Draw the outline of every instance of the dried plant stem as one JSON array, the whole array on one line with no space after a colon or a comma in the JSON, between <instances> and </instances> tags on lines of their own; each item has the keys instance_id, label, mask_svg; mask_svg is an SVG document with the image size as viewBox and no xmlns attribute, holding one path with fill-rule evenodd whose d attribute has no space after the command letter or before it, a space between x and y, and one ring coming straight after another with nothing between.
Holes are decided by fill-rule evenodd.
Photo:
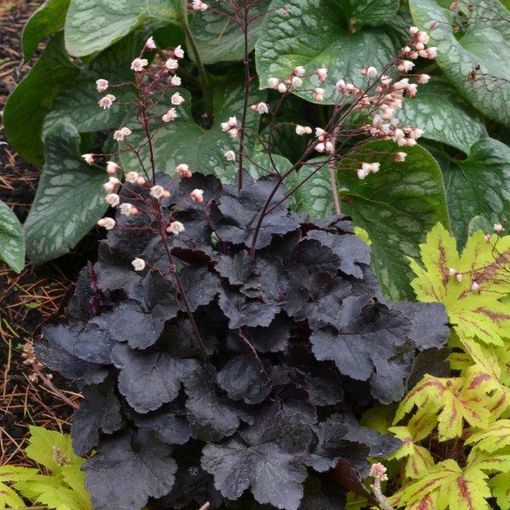
<instances>
[{"instance_id":1,"label":"dried plant stem","mask_svg":"<svg viewBox=\"0 0 510 510\"><path fill-rule=\"evenodd\" d=\"M336 148L336 144L339 132L340 127L338 124L333 131L332 136L332 141L334 149L333 153L330 157L328 161L328 165L330 181L331 191L333 199L336 214L339 215L341 214L341 209L340 200L337 187L336 178L336 160L335 156Z\"/></svg>"}]
</instances>

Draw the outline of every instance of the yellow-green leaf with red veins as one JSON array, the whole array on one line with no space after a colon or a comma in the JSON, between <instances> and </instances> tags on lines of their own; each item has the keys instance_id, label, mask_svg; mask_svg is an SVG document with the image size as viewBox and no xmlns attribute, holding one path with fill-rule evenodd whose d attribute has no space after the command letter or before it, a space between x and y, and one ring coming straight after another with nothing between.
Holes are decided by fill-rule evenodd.
<instances>
[{"instance_id":1,"label":"yellow-green leaf with red veins","mask_svg":"<svg viewBox=\"0 0 510 510\"><path fill-rule=\"evenodd\" d=\"M510 473L500 473L491 479L489 482L490 488L491 486L493 496L496 498L497 503L500 510L510 510Z\"/></svg>"},{"instance_id":2,"label":"yellow-green leaf with red veins","mask_svg":"<svg viewBox=\"0 0 510 510\"><path fill-rule=\"evenodd\" d=\"M496 421L482 431L476 433L470 436L465 442L466 445L475 445L479 450L490 453L493 453L506 447L510 446L510 420L506 419L502 419Z\"/></svg>"},{"instance_id":3,"label":"yellow-green leaf with red veins","mask_svg":"<svg viewBox=\"0 0 510 510\"><path fill-rule=\"evenodd\" d=\"M473 427L482 428L489 426L491 418L491 410L496 408L499 412L501 406L500 401L506 402L503 411L507 406L506 389L501 386L498 381L489 374L481 371L475 366L469 368L459 378L439 378L427 375L412 389L400 404L395 417L394 423L396 424L416 406L419 413L437 416L439 441L444 441L462 436L464 420Z\"/></svg>"},{"instance_id":4,"label":"yellow-green leaf with red veins","mask_svg":"<svg viewBox=\"0 0 510 510\"><path fill-rule=\"evenodd\" d=\"M407 458L405 466L405 473L406 477L413 479L419 478L429 471L435 464L431 454L426 448L418 445L416 439L406 425L399 427L393 427L389 429L396 437L402 441L402 445L390 458L400 459Z\"/></svg>"},{"instance_id":5,"label":"yellow-green leaf with red veins","mask_svg":"<svg viewBox=\"0 0 510 510\"><path fill-rule=\"evenodd\" d=\"M413 260L410 261L411 267L417 277L411 284L419 300L425 302L442 302L446 307L450 320L461 340L468 338L476 338L488 344L503 345L503 338L510 338L510 307L501 300L510 294L510 236L499 236L495 234L486 239L481 231L477 232L470 237L462 254L458 253L455 239L451 235L441 224L437 224L427 236L426 242L420 246L423 267ZM458 277L450 273L457 271Z\"/></svg>"}]
</instances>

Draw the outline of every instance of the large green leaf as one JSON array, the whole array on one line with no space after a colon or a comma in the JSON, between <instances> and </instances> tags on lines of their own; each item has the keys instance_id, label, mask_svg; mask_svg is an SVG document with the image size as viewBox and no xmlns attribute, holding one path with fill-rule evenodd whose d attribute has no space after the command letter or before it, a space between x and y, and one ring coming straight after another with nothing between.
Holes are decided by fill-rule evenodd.
<instances>
[{"instance_id":1,"label":"large green leaf","mask_svg":"<svg viewBox=\"0 0 510 510\"><path fill-rule=\"evenodd\" d=\"M65 18L70 0L47 0L42 6L38 8L30 18L24 28L22 34L22 43L24 55L24 61L27 62L32 56L36 50L39 43L45 38L54 34L61 29L64 25Z\"/></svg>"},{"instance_id":2,"label":"large green leaf","mask_svg":"<svg viewBox=\"0 0 510 510\"><path fill-rule=\"evenodd\" d=\"M197 13L190 24L203 64L213 64L219 62L242 60L244 53L244 36L238 25L220 13L218 9L225 9L228 13L232 12L227 2L220 2L215 0L207 2L211 9L203 13ZM263 16L259 16L249 27L249 51L253 49L262 24ZM250 11L250 16L253 17L265 12L271 0L260 0Z\"/></svg>"},{"instance_id":3,"label":"large green leaf","mask_svg":"<svg viewBox=\"0 0 510 510\"><path fill-rule=\"evenodd\" d=\"M67 121L54 126L45 136L45 163L35 198L25 225L25 230L28 256L34 263L38 264L67 253L72 249L95 224L97 220L106 210L102 185L107 179L104 171L87 164L82 160L79 150L80 138L77 128Z\"/></svg>"},{"instance_id":4,"label":"large green leaf","mask_svg":"<svg viewBox=\"0 0 510 510\"><path fill-rule=\"evenodd\" d=\"M399 120L404 124L424 129L424 138L448 144L461 150L468 154L471 146L481 138L486 136L486 130L481 116L475 111L461 98L457 94L455 89L446 82L434 78L429 84L420 86L416 97L405 99L403 110L398 115Z\"/></svg>"},{"instance_id":5,"label":"large green leaf","mask_svg":"<svg viewBox=\"0 0 510 510\"><path fill-rule=\"evenodd\" d=\"M23 269L25 256L25 243L23 230L19 221L13 212L4 202L0 201L0 259L7 263L13 270L19 273Z\"/></svg>"},{"instance_id":6,"label":"large green leaf","mask_svg":"<svg viewBox=\"0 0 510 510\"><path fill-rule=\"evenodd\" d=\"M107 79L111 85L129 82L133 77L133 73L130 69L130 63L140 52L144 45L146 35L146 31L139 31L131 34L102 52L87 65L76 79L72 81L56 99L44 122L45 131L64 118L68 118L80 132L91 132L119 127L120 123L126 115L128 107L120 105L133 99L133 92L130 86L114 88L110 90L118 99L110 109L103 109L98 106L98 100L103 94L99 94L96 89L96 80L100 78Z\"/></svg>"},{"instance_id":7,"label":"large green leaf","mask_svg":"<svg viewBox=\"0 0 510 510\"><path fill-rule=\"evenodd\" d=\"M453 232L460 246L463 246L467 238L469 224L473 217L479 216L491 225L510 219L510 148L504 144L492 138L484 138L472 146L467 159L461 160L452 158L444 153L437 156L443 171Z\"/></svg>"},{"instance_id":8,"label":"large green leaf","mask_svg":"<svg viewBox=\"0 0 510 510\"><path fill-rule=\"evenodd\" d=\"M347 4L350 11L349 14L354 20L371 25L381 25L390 22L392 18L396 15L399 9L400 0L347 0Z\"/></svg>"},{"instance_id":9,"label":"large green leaf","mask_svg":"<svg viewBox=\"0 0 510 510\"><path fill-rule=\"evenodd\" d=\"M370 64L381 70L397 53L392 38L381 28L364 28L358 32L350 33L348 20L335 0L274 0L270 7L271 14L266 16L256 45L256 62L261 86L266 89L268 78L273 77L285 80L296 66L305 66L308 72L313 74L317 68L326 67L329 71L328 80L321 84L315 75L305 79L301 92L295 92L301 97L313 102L313 94L303 90L319 86L325 89L324 104L334 104L339 98L334 85L339 78L361 87L367 81L360 74L361 69Z\"/></svg>"},{"instance_id":10,"label":"large green leaf","mask_svg":"<svg viewBox=\"0 0 510 510\"><path fill-rule=\"evenodd\" d=\"M65 42L68 52L75 56L84 56L104 49L121 39L137 27L150 20L156 20L168 22L178 22L182 16L181 7L183 3L182 0L71 0L65 24Z\"/></svg>"},{"instance_id":11,"label":"large green leaf","mask_svg":"<svg viewBox=\"0 0 510 510\"><path fill-rule=\"evenodd\" d=\"M407 257L419 258L419 244L423 242L428 231L439 222L449 228L449 220L444 187L440 168L432 156L420 146L405 148L408 155L405 163L394 163L394 153L402 149L391 142L372 142L363 147L340 164L338 175L339 186L345 187L340 193L342 200L342 210L353 217L355 224L363 228L367 231L372 242L373 263L385 294L392 299L412 299L414 295L409 283L413 277ZM372 162L379 161L382 167L378 173L369 175L365 180L359 180L355 171L361 161Z\"/></svg>"},{"instance_id":12,"label":"large green leaf","mask_svg":"<svg viewBox=\"0 0 510 510\"><path fill-rule=\"evenodd\" d=\"M55 98L66 86L68 82L78 75L79 69L72 64L63 48L63 35L59 34L53 38L39 60L28 75L18 86L10 96L4 110L4 116L5 130L9 141L13 148L26 160L35 165L41 165L44 159L41 135L43 120Z\"/></svg>"},{"instance_id":13,"label":"large green leaf","mask_svg":"<svg viewBox=\"0 0 510 510\"><path fill-rule=\"evenodd\" d=\"M220 123L235 115L240 122L243 105L243 90L240 78L226 77L215 81L213 101L215 116L215 120L210 129L206 129L197 123L191 114L191 95L186 91L181 90L181 94L186 98L185 104L177 108L179 116L176 121L164 125L155 135L154 142L157 169L173 176L177 165L181 163L187 163L192 171L198 171L205 174L214 174L224 182L233 182L237 169L237 165L226 161L224 152L228 150L238 150L239 141L231 138L222 131ZM121 161L124 167L133 170L140 171L140 166L137 158L130 152L122 152ZM257 130L260 116L250 110L248 114L248 122L247 127L249 131ZM127 126L134 132L130 139L132 143L140 141L140 127L132 120ZM140 153L145 166L149 169L149 156L147 146ZM262 100L261 93L253 88L250 104Z\"/></svg>"},{"instance_id":14,"label":"large green leaf","mask_svg":"<svg viewBox=\"0 0 510 510\"><path fill-rule=\"evenodd\" d=\"M465 32L454 33L452 26L452 11L439 6L435 0L410 0L411 11L416 24L428 30L431 21L437 22L436 28L429 31L431 38L431 45L437 46L439 50L437 62L453 85L479 110L494 120L510 126L510 13L496 0L483 0L468 3L472 6ZM480 66L474 81L471 74L476 66ZM466 2L461 2L464 9Z\"/></svg>"}]
</instances>

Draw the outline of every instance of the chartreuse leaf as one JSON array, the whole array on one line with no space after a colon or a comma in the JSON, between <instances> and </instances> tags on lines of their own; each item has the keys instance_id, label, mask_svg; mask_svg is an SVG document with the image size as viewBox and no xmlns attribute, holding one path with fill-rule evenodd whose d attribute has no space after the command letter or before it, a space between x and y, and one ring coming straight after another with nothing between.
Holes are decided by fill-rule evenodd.
<instances>
[{"instance_id":1,"label":"chartreuse leaf","mask_svg":"<svg viewBox=\"0 0 510 510\"><path fill-rule=\"evenodd\" d=\"M339 78L359 86L366 84L366 80L360 74L361 69L370 64L381 70L395 55L396 49L391 38L383 29L367 27L353 33L349 33L349 18L336 0L274 0L270 6L271 14L265 17L256 46L256 64L261 86L266 89L268 77L287 79L296 66L305 66L310 76L304 79L303 87L295 92L299 96L313 102L313 94L310 89L319 86L325 89L324 104L338 103L339 97L334 85ZM375 10L368 5L382 2L364 2L358 7L359 2L353 2L354 10L368 16ZM321 84L315 73L316 68L328 68L328 80Z\"/></svg>"},{"instance_id":2,"label":"chartreuse leaf","mask_svg":"<svg viewBox=\"0 0 510 510\"><path fill-rule=\"evenodd\" d=\"M196 122L191 113L191 95L185 90L180 91L186 101L184 105L178 107L178 117L176 121L166 124L154 135L154 144L156 164L158 170L174 176L176 166L181 163L187 163L192 171L197 171L207 175L214 174L224 182L233 182L237 171L237 165L227 162L224 155L227 150L238 150L239 140L234 140L221 130L221 123L231 116L236 116L239 120L242 114L243 102L242 86L240 77L218 79L215 85L213 99L215 114L214 124L208 130ZM121 160L125 168L140 171L140 164L137 158L130 152L121 153ZM250 111L248 115L247 129L251 131L258 129L259 115ZM133 130L133 135L130 139L132 143L137 143L143 139L144 134L137 130L137 124L134 120L127 125ZM150 168L148 150L145 143L140 153L146 168ZM262 100L262 93L252 89L250 104ZM161 123L158 118L158 128Z\"/></svg>"},{"instance_id":3,"label":"chartreuse leaf","mask_svg":"<svg viewBox=\"0 0 510 510\"><path fill-rule=\"evenodd\" d=\"M25 225L28 257L35 263L41 263L69 252L76 244L93 226L106 209L102 185L105 181L105 173L97 168L87 165L82 159L79 151L80 137L75 127L67 121L56 125L45 137L45 146L46 160L35 198Z\"/></svg>"},{"instance_id":4,"label":"chartreuse leaf","mask_svg":"<svg viewBox=\"0 0 510 510\"><path fill-rule=\"evenodd\" d=\"M490 410L494 403L500 398L502 391L498 381L493 379L489 374L482 372L475 366L469 369L464 373L464 377L450 378L438 378L427 375L411 390L400 404L395 417L395 423L397 423L416 406L419 409L424 408L418 416L428 414L437 415L439 440L444 441L462 436L464 420L472 426L482 428L487 427L491 418Z\"/></svg>"},{"instance_id":5,"label":"chartreuse leaf","mask_svg":"<svg viewBox=\"0 0 510 510\"><path fill-rule=\"evenodd\" d=\"M210 7L207 11L194 16L190 26L194 36L202 62L206 64L242 60L244 53L244 36L239 26L230 18L225 13L231 14L231 5L227 2L221 2L217 0L212 0L207 2ZM255 19L250 25L249 34L249 51L253 50L264 18L263 14L270 4L270 0L262 0L254 3L250 11L250 17ZM191 51L190 57L193 58Z\"/></svg>"},{"instance_id":6,"label":"chartreuse leaf","mask_svg":"<svg viewBox=\"0 0 510 510\"><path fill-rule=\"evenodd\" d=\"M178 0L110 0L106 2L102 0L71 0L65 23L65 43L67 51L74 56L85 56L106 48L131 32L134 28L152 20L171 22L178 22L182 17L181 6L182 2Z\"/></svg>"},{"instance_id":7,"label":"chartreuse leaf","mask_svg":"<svg viewBox=\"0 0 510 510\"><path fill-rule=\"evenodd\" d=\"M19 273L23 269L25 257L25 241L22 227L16 216L8 206L4 202L0 201L0 260L4 261L15 271Z\"/></svg>"},{"instance_id":8,"label":"chartreuse leaf","mask_svg":"<svg viewBox=\"0 0 510 510\"><path fill-rule=\"evenodd\" d=\"M352 154L340 163L337 177L343 211L352 216L355 224L366 230L372 242L372 260L384 293L394 299L403 299L412 297L410 282L413 273L408 269L407 257L415 258L419 257L419 243L424 240L428 231L439 221L448 228L449 222L444 188L440 170L434 158L424 149L418 146L405 148L408 156L404 163L394 163L394 155L401 148L390 142L371 142ZM381 171L370 175L364 180L357 179L356 170L364 161L369 162L376 161L380 162Z\"/></svg>"},{"instance_id":9,"label":"chartreuse leaf","mask_svg":"<svg viewBox=\"0 0 510 510\"><path fill-rule=\"evenodd\" d=\"M70 60L63 47L63 35L59 34L51 40L41 57L30 72L9 97L4 112L5 131L9 142L16 151L26 160L35 165L42 165L44 160L41 133L44 118L51 107L54 100L72 79L78 75L79 70Z\"/></svg>"},{"instance_id":10,"label":"chartreuse leaf","mask_svg":"<svg viewBox=\"0 0 510 510\"><path fill-rule=\"evenodd\" d=\"M414 21L419 27L428 31L431 37L430 46L438 46L438 56L436 60L446 76L465 98L471 102L476 108L492 119L510 126L510 12L497 0L484 0L480 2L461 1L461 12L468 18L463 21L464 30L459 31L455 29L452 10L441 7L435 0L410 0L409 4ZM435 28L431 31L429 27L431 22L436 22Z\"/></svg>"},{"instance_id":11,"label":"chartreuse leaf","mask_svg":"<svg viewBox=\"0 0 510 510\"><path fill-rule=\"evenodd\" d=\"M423 137L432 140L450 145L468 154L470 153L471 146L480 140L487 133L481 116L468 105L463 99L459 97L455 89L445 81L434 77L429 84L420 86L418 96L407 98L403 105L403 109L397 115L400 121L406 125L417 126L424 131Z\"/></svg>"},{"instance_id":12,"label":"chartreuse leaf","mask_svg":"<svg viewBox=\"0 0 510 510\"><path fill-rule=\"evenodd\" d=\"M27 508L22 498L17 494L15 490L10 487L2 482L0 482L0 509L2 510L12 508L22 509Z\"/></svg>"},{"instance_id":13,"label":"chartreuse leaf","mask_svg":"<svg viewBox=\"0 0 510 510\"><path fill-rule=\"evenodd\" d=\"M480 450L489 453L493 453L510 445L510 420L506 419L502 419L496 421L486 428L470 436L464 443L474 445Z\"/></svg>"},{"instance_id":14,"label":"chartreuse leaf","mask_svg":"<svg viewBox=\"0 0 510 510\"><path fill-rule=\"evenodd\" d=\"M26 63L33 55L36 50L39 43L45 38L52 35L61 29L64 25L65 18L70 0L46 0L34 13L30 18L24 28L22 34L22 41L24 57Z\"/></svg>"},{"instance_id":15,"label":"chartreuse leaf","mask_svg":"<svg viewBox=\"0 0 510 510\"><path fill-rule=\"evenodd\" d=\"M411 268L417 276L411 284L419 300L426 302L440 302L445 305L450 319L461 341L466 338L477 338L488 344L503 345L503 338L510 338L510 311L508 304L502 303L501 299L510 293L510 281L507 276L510 269L510 236L501 237L494 234L487 240L480 231L470 237L462 254L458 254L455 240L442 225L437 224L427 236L426 242L420 246L423 267L412 259ZM462 281L448 274L451 267L462 274ZM480 292L470 290L474 281L480 286Z\"/></svg>"},{"instance_id":16,"label":"chartreuse leaf","mask_svg":"<svg viewBox=\"0 0 510 510\"><path fill-rule=\"evenodd\" d=\"M495 476L488 482L491 487L493 496L496 498L498 506L501 510L510 510L510 473L500 473Z\"/></svg>"}]
</instances>

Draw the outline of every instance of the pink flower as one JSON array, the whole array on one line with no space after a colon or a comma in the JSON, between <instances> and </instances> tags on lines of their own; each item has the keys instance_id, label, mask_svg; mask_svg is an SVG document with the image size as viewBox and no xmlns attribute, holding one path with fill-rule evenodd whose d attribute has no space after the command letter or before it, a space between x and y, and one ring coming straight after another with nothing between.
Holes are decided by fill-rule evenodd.
<instances>
[{"instance_id":1,"label":"pink flower","mask_svg":"<svg viewBox=\"0 0 510 510\"><path fill-rule=\"evenodd\" d=\"M496 233L500 233L504 231L505 229L502 224L498 223L496 224L494 224L493 228Z\"/></svg>"},{"instance_id":2,"label":"pink flower","mask_svg":"<svg viewBox=\"0 0 510 510\"><path fill-rule=\"evenodd\" d=\"M300 77L304 76L305 72L306 72L304 67L302 66L299 66L295 67L292 73L295 76Z\"/></svg>"},{"instance_id":3,"label":"pink flower","mask_svg":"<svg viewBox=\"0 0 510 510\"><path fill-rule=\"evenodd\" d=\"M402 152L397 152L394 158L395 162L403 162L406 160L407 154L408 153Z\"/></svg>"},{"instance_id":4,"label":"pink flower","mask_svg":"<svg viewBox=\"0 0 510 510\"><path fill-rule=\"evenodd\" d=\"M258 112L260 115L269 113L269 109L267 104L265 102L261 102L251 106L251 109L254 111Z\"/></svg>"},{"instance_id":5,"label":"pink flower","mask_svg":"<svg viewBox=\"0 0 510 510\"><path fill-rule=\"evenodd\" d=\"M380 163L376 162L370 163L364 163L366 162L362 163L362 169L365 171L375 173L379 171L380 167Z\"/></svg>"},{"instance_id":6,"label":"pink flower","mask_svg":"<svg viewBox=\"0 0 510 510\"><path fill-rule=\"evenodd\" d=\"M87 153L89 154L84 154L81 156L84 161L88 164L91 165L94 163L95 159L95 155L93 154Z\"/></svg>"},{"instance_id":7,"label":"pink flower","mask_svg":"<svg viewBox=\"0 0 510 510\"><path fill-rule=\"evenodd\" d=\"M111 206L114 207L118 206L120 202L120 198L118 194L114 193L108 193L105 197L105 202Z\"/></svg>"},{"instance_id":8,"label":"pink flower","mask_svg":"<svg viewBox=\"0 0 510 510\"><path fill-rule=\"evenodd\" d=\"M283 93L287 92L287 86L284 82L280 82L277 87L278 92Z\"/></svg>"},{"instance_id":9,"label":"pink flower","mask_svg":"<svg viewBox=\"0 0 510 510\"><path fill-rule=\"evenodd\" d=\"M374 478L381 480L379 481L384 481L388 480L386 467L383 464L379 463L374 463L376 464L372 464L369 475L370 476Z\"/></svg>"},{"instance_id":10,"label":"pink flower","mask_svg":"<svg viewBox=\"0 0 510 510\"><path fill-rule=\"evenodd\" d=\"M107 163L106 170L108 174L112 176L116 174L121 168L118 164L112 161L108 161Z\"/></svg>"},{"instance_id":11,"label":"pink flower","mask_svg":"<svg viewBox=\"0 0 510 510\"><path fill-rule=\"evenodd\" d=\"M126 216L130 216L138 213L138 209L136 207L129 203L124 203L120 204L119 209L121 214Z\"/></svg>"},{"instance_id":12,"label":"pink flower","mask_svg":"<svg viewBox=\"0 0 510 510\"><path fill-rule=\"evenodd\" d=\"M315 74L318 76L320 82L324 82L327 80L328 74L328 69L326 68L318 68Z\"/></svg>"},{"instance_id":13,"label":"pink flower","mask_svg":"<svg viewBox=\"0 0 510 510\"><path fill-rule=\"evenodd\" d=\"M179 92L175 92L171 97L171 104L174 105L178 106L184 103L185 101L185 99L181 96Z\"/></svg>"},{"instance_id":14,"label":"pink flower","mask_svg":"<svg viewBox=\"0 0 510 510\"><path fill-rule=\"evenodd\" d=\"M228 121L224 122L221 123L221 127L223 131L228 133L232 138L236 138L238 134L238 128L237 119L235 116L231 116Z\"/></svg>"},{"instance_id":15,"label":"pink flower","mask_svg":"<svg viewBox=\"0 0 510 510\"><path fill-rule=\"evenodd\" d=\"M107 90L109 86L109 84L108 80L104 79L98 79L96 82L97 91L100 93L101 93Z\"/></svg>"},{"instance_id":16,"label":"pink flower","mask_svg":"<svg viewBox=\"0 0 510 510\"><path fill-rule=\"evenodd\" d=\"M185 230L185 229L184 225L180 222L178 221L174 221L167 227L166 232L174 235L178 235Z\"/></svg>"},{"instance_id":17,"label":"pink flower","mask_svg":"<svg viewBox=\"0 0 510 510\"><path fill-rule=\"evenodd\" d=\"M194 203L203 203L204 200L203 195L203 190L199 189L195 189L190 193L190 197Z\"/></svg>"},{"instance_id":18,"label":"pink flower","mask_svg":"<svg viewBox=\"0 0 510 510\"><path fill-rule=\"evenodd\" d=\"M174 50L174 55L177 59L181 59L184 58L185 53L180 44Z\"/></svg>"},{"instance_id":19,"label":"pink flower","mask_svg":"<svg viewBox=\"0 0 510 510\"><path fill-rule=\"evenodd\" d=\"M163 122L167 123L175 120L178 116L175 108L173 107L169 109L162 117Z\"/></svg>"},{"instance_id":20,"label":"pink flower","mask_svg":"<svg viewBox=\"0 0 510 510\"><path fill-rule=\"evenodd\" d=\"M175 75L171 78L170 82L172 86L181 86L181 84L182 82L180 77L176 75Z\"/></svg>"},{"instance_id":21,"label":"pink flower","mask_svg":"<svg viewBox=\"0 0 510 510\"><path fill-rule=\"evenodd\" d=\"M426 84L430 81L431 77L427 74L419 74L417 77L417 83L422 84Z\"/></svg>"},{"instance_id":22,"label":"pink flower","mask_svg":"<svg viewBox=\"0 0 510 510\"><path fill-rule=\"evenodd\" d=\"M235 161L236 159L236 155L234 151L233 150L229 150L225 152L224 155L227 161Z\"/></svg>"},{"instance_id":23,"label":"pink flower","mask_svg":"<svg viewBox=\"0 0 510 510\"><path fill-rule=\"evenodd\" d=\"M177 70L179 66L179 61L173 58L170 58L166 61L165 66L169 71Z\"/></svg>"},{"instance_id":24,"label":"pink flower","mask_svg":"<svg viewBox=\"0 0 510 510\"><path fill-rule=\"evenodd\" d=\"M324 99L324 92L325 92L323 88L315 88L314 91L314 99L319 102L322 102Z\"/></svg>"},{"instance_id":25,"label":"pink flower","mask_svg":"<svg viewBox=\"0 0 510 510\"><path fill-rule=\"evenodd\" d=\"M461 7L460 6L459 2L452 2L450 6L450 9L453 10L457 10Z\"/></svg>"},{"instance_id":26,"label":"pink flower","mask_svg":"<svg viewBox=\"0 0 510 510\"><path fill-rule=\"evenodd\" d=\"M135 271L142 271L145 269L146 265L145 261L143 259L139 258L135 258L131 263Z\"/></svg>"},{"instance_id":27,"label":"pink flower","mask_svg":"<svg viewBox=\"0 0 510 510\"><path fill-rule=\"evenodd\" d=\"M193 0L192 5L192 9L196 11L200 11L203 12L207 10L209 6L204 2L200 0Z\"/></svg>"},{"instance_id":28,"label":"pink flower","mask_svg":"<svg viewBox=\"0 0 510 510\"><path fill-rule=\"evenodd\" d=\"M415 66L414 62L407 60L402 60L398 66L398 70L402 72L410 72Z\"/></svg>"},{"instance_id":29,"label":"pink flower","mask_svg":"<svg viewBox=\"0 0 510 510\"><path fill-rule=\"evenodd\" d=\"M106 229L106 230L110 230L114 228L116 224L115 220L113 218L107 217L106 218L102 218L97 221L97 225Z\"/></svg>"},{"instance_id":30,"label":"pink flower","mask_svg":"<svg viewBox=\"0 0 510 510\"><path fill-rule=\"evenodd\" d=\"M136 72L140 72L144 70L144 66L145 68L148 64L148 60L147 59L139 58L135 58L132 62L130 68Z\"/></svg>"},{"instance_id":31,"label":"pink flower","mask_svg":"<svg viewBox=\"0 0 510 510\"><path fill-rule=\"evenodd\" d=\"M184 163L180 163L176 168L176 173L182 178L190 178L192 177L192 173L189 169L188 165Z\"/></svg>"},{"instance_id":32,"label":"pink flower","mask_svg":"<svg viewBox=\"0 0 510 510\"><path fill-rule=\"evenodd\" d=\"M473 281L470 288L471 290L471 291L475 292L480 293L480 286L477 282Z\"/></svg>"},{"instance_id":33,"label":"pink flower","mask_svg":"<svg viewBox=\"0 0 510 510\"><path fill-rule=\"evenodd\" d=\"M170 192L159 185L154 185L156 186L152 186L150 191L150 195L158 200L162 198L168 197L170 196Z\"/></svg>"},{"instance_id":34,"label":"pink flower","mask_svg":"<svg viewBox=\"0 0 510 510\"><path fill-rule=\"evenodd\" d=\"M155 50L157 46L152 36L146 41L145 45L145 49L149 51Z\"/></svg>"},{"instance_id":35,"label":"pink flower","mask_svg":"<svg viewBox=\"0 0 510 510\"><path fill-rule=\"evenodd\" d=\"M132 134L132 132L129 128L125 127L115 131L113 135L114 140L118 141L122 141L128 136Z\"/></svg>"},{"instance_id":36,"label":"pink flower","mask_svg":"<svg viewBox=\"0 0 510 510\"><path fill-rule=\"evenodd\" d=\"M120 180L114 177L110 177L108 181L103 186L104 190L108 193L111 193L115 191L119 188L121 184Z\"/></svg>"},{"instance_id":37,"label":"pink flower","mask_svg":"<svg viewBox=\"0 0 510 510\"><path fill-rule=\"evenodd\" d=\"M138 178L139 178L139 174L137 172L133 171L129 172L128 172L125 177L126 181L133 184L136 183Z\"/></svg>"},{"instance_id":38,"label":"pink flower","mask_svg":"<svg viewBox=\"0 0 510 510\"><path fill-rule=\"evenodd\" d=\"M303 82L301 78L297 76L293 76L291 79L291 83L292 87L297 88L301 87L303 84Z\"/></svg>"}]
</instances>

